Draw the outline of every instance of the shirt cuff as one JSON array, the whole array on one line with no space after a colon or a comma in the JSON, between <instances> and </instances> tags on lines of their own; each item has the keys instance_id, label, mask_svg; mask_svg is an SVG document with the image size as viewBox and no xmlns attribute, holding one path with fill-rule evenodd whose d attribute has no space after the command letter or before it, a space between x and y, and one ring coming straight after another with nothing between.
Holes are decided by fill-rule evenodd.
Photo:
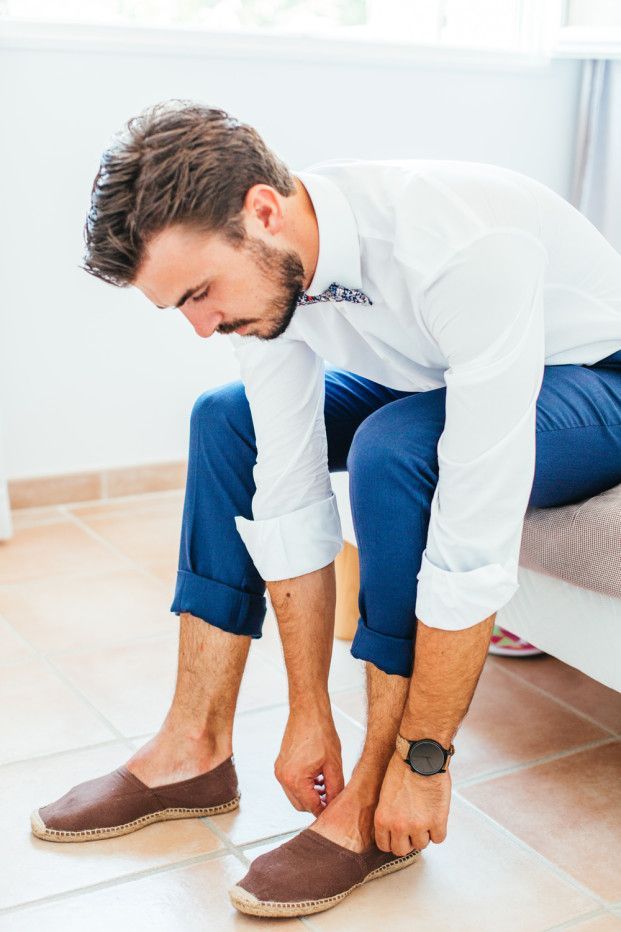
<instances>
[{"instance_id":1,"label":"shirt cuff","mask_svg":"<svg viewBox=\"0 0 621 932\"><path fill-rule=\"evenodd\" d=\"M235 516L236 527L263 581L275 581L296 577L326 566L332 562L343 547L343 539L336 497L333 492L328 498L284 515L266 519L250 520L241 516Z\"/></svg>"},{"instance_id":2,"label":"shirt cuff","mask_svg":"<svg viewBox=\"0 0 621 932\"><path fill-rule=\"evenodd\" d=\"M462 630L481 622L496 612L508 602L519 588L516 577L498 563L488 564L469 571L454 572L439 568L428 560L425 549L422 558L421 568L417 576L418 583L415 616L428 626L448 630Z\"/></svg>"}]
</instances>

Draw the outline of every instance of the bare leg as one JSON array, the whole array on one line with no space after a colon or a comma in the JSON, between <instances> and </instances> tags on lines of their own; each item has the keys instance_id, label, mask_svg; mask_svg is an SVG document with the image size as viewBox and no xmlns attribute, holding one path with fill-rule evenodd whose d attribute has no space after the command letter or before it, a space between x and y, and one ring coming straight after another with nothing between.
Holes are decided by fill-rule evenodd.
<instances>
[{"instance_id":1,"label":"bare leg","mask_svg":"<svg viewBox=\"0 0 621 932\"><path fill-rule=\"evenodd\" d=\"M349 782L344 789L328 806L312 826L313 830L339 844L356 851L362 851L369 847L373 839L373 819L386 769L394 750L396 736L401 721L410 683L408 678L396 675L388 675L367 661L366 665L368 718L366 737L362 753Z\"/></svg>"},{"instance_id":2,"label":"bare leg","mask_svg":"<svg viewBox=\"0 0 621 932\"><path fill-rule=\"evenodd\" d=\"M252 638L226 632L186 612L180 615L180 631L176 688L170 708L158 733L132 756L125 766L148 786L163 785L196 776L212 769L231 755L233 720L240 685Z\"/></svg>"}]
</instances>

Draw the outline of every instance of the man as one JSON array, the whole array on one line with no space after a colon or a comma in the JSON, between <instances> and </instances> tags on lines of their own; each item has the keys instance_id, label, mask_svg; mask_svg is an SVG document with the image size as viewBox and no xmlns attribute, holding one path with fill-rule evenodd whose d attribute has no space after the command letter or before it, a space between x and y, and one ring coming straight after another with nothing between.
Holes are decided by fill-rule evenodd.
<instances>
[{"instance_id":1,"label":"man","mask_svg":"<svg viewBox=\"0 0 621 932\"><path fill-rule=\"evenodd\" d=\"M406 866L429 844L445 841L451 791L449 763L457 730L470 704L487 652L496 612L515 594L523 519L527 506L549 506L579 500L621 483L621 258L585 218L549 188L516 172L481 163L434 160L328 160L293 175L253 130L220 109L169 101L134 118L102 157L86 228L86 270L116 286L137 286L156 307L178 307L200 336L229 334L243 379L203 393L194 405L177 587L171 610L181 616L178 677L172 706L158 734L115 772L86 782L33 814L33 832L44 839L67 841L122 835L159 819L218 814L238 806L239 793L232 755L232 717L251 638L261 634L266 586L278 620L289 680L290 714L274 771L293 805L318 817L309 829L258 860L230 894L239 910L264 916L303 915L331 907L361 883ZM343 787L341 754L327 690L335 604L334 560L343 542L329 471L347 469L360 558L360 620L351 653L367 663L368 723L363 752L347 787Z\"/></svg>"}]
</instances>

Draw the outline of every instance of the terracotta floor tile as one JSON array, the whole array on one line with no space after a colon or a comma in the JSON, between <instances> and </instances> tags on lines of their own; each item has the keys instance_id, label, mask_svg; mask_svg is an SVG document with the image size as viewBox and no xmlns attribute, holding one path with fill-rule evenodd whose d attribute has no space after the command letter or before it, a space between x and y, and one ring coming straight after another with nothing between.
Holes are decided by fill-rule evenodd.
<instances>
[{"instance_id":1,"label":"terracotta floor tile","mask_svg":"<svg viewBox=\"0 0 621 932\"><path fill-rule=\"evenodd\" d=\"M362 728L366 728L366 712L367 704L365 687L341 692L332 696L332 705L351 718L359 724Z\"/></svg>"},{"instance_id":2,"label":"terracotta floor tile","mask_svg":"<svg viewBox=\"0 0 621 932\"><path fill-rule=\"evenodd\" d=\"M111 739L115 735L80 698L42 661L36 659L14 666L3 668L0 681L0 764L69 749L82 747Z\"/></svg>"},{"instance_id":3,"label":"terracotta floor tile","mask_svg":"<svg viewBox=\"0 0 621 932\"><path fill-rule=\"evenodd\" d=\"M0 586L0 613L31 643L43 652L53 652L115 644L134 638L176 633L178 629L178 617L169 611L171 601L167 588L132 568L76 578L68 584L65 578L51 577L11 586Z\"/></svg>"},{"instance_id":4,"label":"terracotta floor tile","mask_svg":"<svg viewBox=\"0 0 621 932\"><path fill-rule=\"evenodd\" d=\"M127 561L113 553L72 522L39 525L18 530L9 541L0 542L0 584L21 582L47 576L64 576L128 568Z\"/></svg>"},{"instance_id":5,"label":"terracotta floor tile","mask_svg":"<svg viewBox=\"0 0 621 932\"><path fill-rule=\"evenodd\" d=\"M69 679L120 732L127 736L145 733L159 729L173 696L176 673L178 638L172 635L102 647L96 650L57 655L54 661Z\"/></svg>"},{"instance_id":6,"label":"terracotta floor tile","mask_svg":"<svg viewBox=\"0 0 621 932\"><path fill-rule=\"evenodd\" d=\"M304 926L299 920L258 920L240 915L230 903L227 892L238 877L240 863L234 856L224 856L191 866L158 873L137 880L69 898L62 901L9 914L2 922L3 932L30 932L34 929L44 929L48 932L65 932L69 929L87 929L91 932L108 932L112 928L137 932L207 932L233 932L237 930L259 930L296 929L303 932Z\"/></svg>"},{"instance_id":7,"label":"terracotta floor tile","mask_svg":"<svg viewBox=\"0 0 621 932\"><path fill-rule=\"evenodd\" d=\"M218 820L218 825L236 845L245 844L303 828L313 821L313 815L295 810L274 777L273 768L279 749L287 717L286 709L258 711L237 719L235 729L235 757L242 797L239 811L222 815ZM362 739L362 731L336 715L336 725L342 744L345 775L347 780L359 752Z\"/></svg>"},{"instance_id":8,"label":"terracotta floor tile","mask_svg":"<svg viewBox=\"0 0 621 932\"><path fill-rule=\"evenodd\" d=\"M122 734L129 736L146 734L159 728L170 706L176 678L178 650L178 634L104 646L96 650L57 655L55 661L71 681ZM260 655L251 652L240 692L238 712L287 702L286 678Z\"/></svg>"},{"instance_id":9,"label":"terracotta floor tile","mask_svg":"<svg viewBox=\"0 0 621 932\"><path fill-rule=\"evenodd\" d=\"M470 708L455 738L456 753L450 764L454 785L476 776L529 761L594 740L607 737L607 733L561 707L521 682L507 676L493 664L486 664ZM364 727L366 716L366 702L364 689L356 689L333 695L333 704Z\"/></svg>"},{"instance_id":10,"label":"terracotta floor tile","mask_svg":"<svg viewBox=\"0 0 621 932\"><path fill-rule=\"evenodd\" d=\"M163 503L159 503L151 509L122 511L95 515L84 515L76 511L77 517L99 535L132 560L148 570L165 562L169 564L172 572L177 570L181 525L181 509L178 503Z\"/></svg>"},{"instance_id":11,"label":"terracotta floor tile","mask_svg":"<svg viewBox=\"0 0 621 932\"><path fill-rule=\"evenodd\" d=\"M564 757L554 761L461 789L460 793L542 854L609 902L621 900L621 810L621 741L610 744Z\"/></svg>"},{"instance_id":12,"label":"terracotta floor tile","mask_svg":"<svg viewBox=\"0 0 621 932\"><path fill-rule=\"evenodd\" d=\"M0 796L12 804L0 807L1 866L0 907L6 907L94 884L212 852L222 845L203 820L185 820L154 824L127 836L77 844L57 844L36 839L30 832L30 811L56 799L78 783L111 771L128 758L128 749L118 742L105 746L0 768ZM64 928L79 929L90 926L71 923ZM119 930L127 928L120 923Z\"/></svg>"},{"instance_id":13,"label":"terracotta floor tile","mask_svg":"<svg viewBox=\"0 0 621 932\"><path fill-rule=\"evenodd\" d=\"M84 518L88 517L125 516L129 514L141 514L155 511L161 514L171 514L179 512L183 505L184 494L182 490L171 490L160 492L119 496L83 503L71 504L64 506L77 516Z\"/></svg>"},{"instance_id":14,"label":"terracotta floor tile","mask_svg":"<svg viewBox=\"0 0 621 932\"><path fill-rule=\"evenodd\" d=\"M0 667L13 665L34 658L33 650L19 637L17 633L4 619L0 618Z\"/></svg>"},{"instance_id":15,"label":"terracotta floor tile","mask_svg":"<svg viewBox=\"0 0 621 932\"><path fill-rule=\"evenodd\" d=\"M375 880L353 892L345 901L330 910L312 917L313 928L322 932L350 930L357 932L376 932L379 928L402 932L542 932L550 927L597 908L597 903L560 878L454 796L451 806L447 839L441 844L427 846L412 865L400 872Z\"/></svg>"},{"instance_id":16,"label":"terracotta floor tile","mask_svg":"<svg viewBox=\"0 0 621 932\"><path fill-rule=\"evenodd\" d=\"M469 710L454 740L456 752L450 764L454 783L480 775L534 760L544 756L577 747L582 744L608 737L606 732L532 689L526 684L506 674L495 665L486 663Z\"/></svg>"},{"instance_id":17,"label":"terracotta floor tile","mask_svg":"<svg viewBox=\"0 0 621 932\"><path fill-rule=\"evenodd\" d=\"M579 711L588 715L603 726L621 734L621 693L611 689L556 658L547 655L517 660L511 658L489 657L491 662L518 675L528 682L543 689L566 702Z\"/></svg>"}]
</instances>

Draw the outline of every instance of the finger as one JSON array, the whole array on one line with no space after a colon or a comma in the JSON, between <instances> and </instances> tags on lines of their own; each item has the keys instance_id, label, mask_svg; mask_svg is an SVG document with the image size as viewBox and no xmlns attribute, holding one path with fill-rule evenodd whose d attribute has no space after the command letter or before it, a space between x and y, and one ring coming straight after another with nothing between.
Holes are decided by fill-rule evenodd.
<instances>
[{"instance_id":1,"label":"finger","mask_svg":"<svg viewBox=\"0 0 621 932\"><path fill-rule=\"evenodd\" d=\"M310 777L296 786L295 790L297 797L300 801L303 809L317 815L322 810L320 796L314 787L314 778Z\"/></svg>"},{"instance_id":2,"label":"finger","mask_svg":"<svg viewBox=\"0 0 621 932\"><path fill-rule=\"evenodd\" d=\"M401 832L391 832L391 849L394 854L400 857L409 854L412 849L409 835L404 834Z\"/></svg>"},{"instance_id":3,"label":"finger","mask_svg":"<svg viewBox=\"0 0 621 932\"><path fill-rule=\"evenodd\" d=\"M344 788L344 779L342 765L340 761L335 762L331 761L327 761L324 766L323 776L326 789L326 799L327 803L331 802Z\"/></svg>"},{"instance_id":4,"label":"finger","mask_svg":"<svg viewBox=\"0 0 621 932\"><path fill-rule=\"evenodd\" d=\"M388 853L391 850L390 845L390 833L385 829L376 825L375 828L375 842L378 848L383 851Z\"/></svg>"},{"instance_id":5,"label":"finger","mask_svg":"<svg viewBox=\"0 0 621 932\"><path fill-rule=\"evenodd\" d=\"M442 843L446 839L447 835L446 829L441 829L435 828L430 831L430 837L431 841L437 844Z\"/></svg>"},{"instance_id":6,"label":"finger","mask_svg":"<svg viewBox=\"0 0 621 932\"><path fill-rule=\"evenodd\" d=\"M418 849L422 850L427 847L430 841L430 836L429 832L422 832L417 835L412 837L413 846Z\"/></svg>"}]
</instances>

